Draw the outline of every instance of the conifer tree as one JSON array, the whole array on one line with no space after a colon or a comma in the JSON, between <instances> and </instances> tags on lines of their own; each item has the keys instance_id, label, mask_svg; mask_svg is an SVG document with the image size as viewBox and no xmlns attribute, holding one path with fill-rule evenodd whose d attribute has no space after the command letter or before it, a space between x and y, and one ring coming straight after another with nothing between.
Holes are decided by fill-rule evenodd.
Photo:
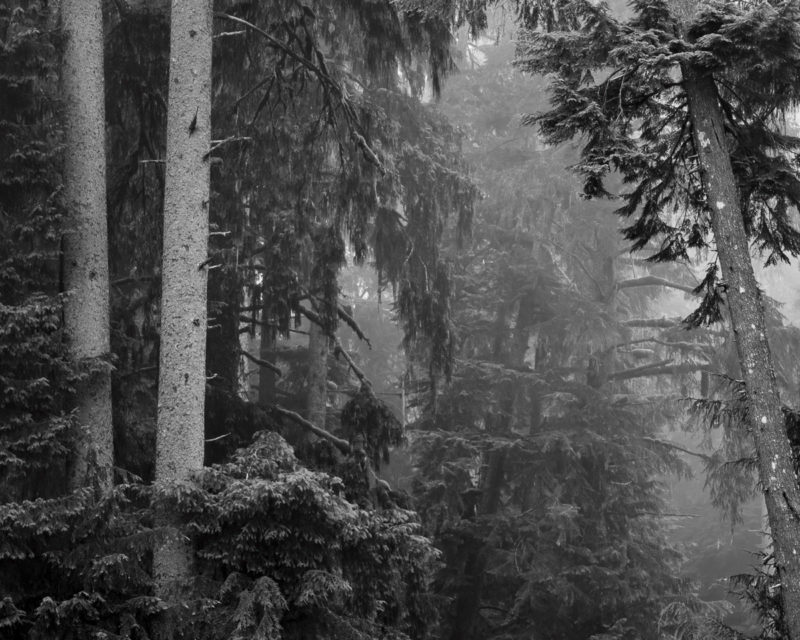
<instances>
[{"instance_id":1,"label":"conifer tree","mask_svg":"<svg viewBox=\"0 0 800 640\"><path fill-rule=\"evenodd\" d=\"M634 249L654 248L650 261L687 260L690 250L709 247L717 253L698 292L704 295L702 304L686 321L695 326L730 317L747 394L747 422L757 452L759 475L766 499L788 637L800 639L800 489L794 472L764 322L764 305L752 267L749 246L754 242L771 264L800 253L800 235L790 222L789 210L798 205L800 178L795 159L800 140L781 132L781 118L800 98L800 2L704 2L693 8L684 3L632 1L633 15L627 22L614 19L606 5L584 1L532 3L544 14L528 14L530 28L546 13L560 31L529 33L518 62L524 70L553 74L551 111L528 120L539 125L550 142L559 143L580 135L586 136L577 170L584 176L584 192L591 197L609 196L603 181L614 170L630 185L619 213L634 220L624 231Z\"/></svg>"},{"instance_id":2,"label":"conifer tree","mask_svg":"<svg viewBox=\"0 0 800 640\"><path fill-rule=\"evenodd\" d=\"M65 116L65 165L64 178L65 200L70 219L63 237L64 262L64 285L67 292L64 307L65 326L73 359L88 369L77 396L80 433L70 481L75 489L83 486L93 466L101 485L109 487L112 480L113 449L110 372L107 364L97 360L110 354L108 240L106 216L105 127L103 60L103 20L100 0L63 0L60 14L64 36L64 50L61 70Z\"/></svg>"},{"instance_id":3,"label":"conifer tree","mask_svg":"<svg viewBox=\"0 0 800 640\"><path fill-rule=\"evenodd\" d=\"M207 267L211 88L212 10L210 0L191 3L176 0L172 2L164 221L159 386L155 481L164 483L185 481L203 467L206 370ZM159 596L172 597L176 587L189 576L191 549L184 541L171 539L154 550L154 570Z\"/></svg>"}]
</instances>

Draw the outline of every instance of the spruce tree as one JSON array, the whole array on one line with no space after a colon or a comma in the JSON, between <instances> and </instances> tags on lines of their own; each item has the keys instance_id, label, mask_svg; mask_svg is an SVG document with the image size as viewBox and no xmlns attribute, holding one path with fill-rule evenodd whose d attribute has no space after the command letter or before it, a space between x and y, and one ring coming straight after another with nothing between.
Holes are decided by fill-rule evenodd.
<instances>
[{"instance_id":1,"label":"spruce tree","mask_svg":"<svg viewBox=\"0 0 800 640\"><path fill-rule=\"evenodd\" d=\"M158 418L156 438L156 482L168 483L186 481L203 467L204 439L204 404L206 388L207 258L208 235L211 86L212 14L210 0L197 3L173 2L171 14L170 67L165 190ZM174 603L178 587L190 577L192 547L180 539L171 538L154 550L154 570L157 594Z\"/></svg>"},{"instance_id":2,"label":"spruce tree","mask_svg":"<svg viewBox=\"0 0 800 640\"><path fill-rule=\"evenodd\" d=\"M686 321L693 326L714 322L728 314L734 331L747 398L747 421L756 447L760 479L767 501L788 636L800 639L800 490L794 472L765 328L763 300L751 265L750 244L756 244L770 264L800 253L800 235L791 222L791 211L798 206L800 180L795 159L800 140L782 132L782 117L800 98L800 2L704 2L690 8L684 3L635 0L630 20L615 20L606 5L584 1L532 3L551 10L550 32L530 31L521 46L518 64L527 71L552 74L552 108L546 113L530 117L527 122L539 124L549 142L560 143L584 135L581 159L575 168L584 176L584 193L590 197L609 197L605 180L616 171L627 186L619 213L633 222L623 230L635 250L651 249L650 261L686 260L694 249L712 249L716 254L698 291L704 295L701 305ZM528 27L534 27L540 16L530 15Z\"/></svg>"},{"instance_id":3,"label":"spruce tree","mask_svg":"<svg viewBox=\"0 0 800 640\"><path fill-rule=\"evenodd\" d=\"M70 220L63 236L64 258L64 283L67 294L64 307L65 324L72 356L77 363L90 369L80 387L77 399L81 429L78 440L78 450L71 471L72 488L79 488L85 484L89 475L94 474L101 485L108 489L112 482L113 448L110 371L108 363L101 360L110 354L108 241L106 214L105 127L102 6L100 1L67 0L61 3L60 11L64 40L61 74L66 133L64 182L65 198Z\"/></svg>"}]
</instances>

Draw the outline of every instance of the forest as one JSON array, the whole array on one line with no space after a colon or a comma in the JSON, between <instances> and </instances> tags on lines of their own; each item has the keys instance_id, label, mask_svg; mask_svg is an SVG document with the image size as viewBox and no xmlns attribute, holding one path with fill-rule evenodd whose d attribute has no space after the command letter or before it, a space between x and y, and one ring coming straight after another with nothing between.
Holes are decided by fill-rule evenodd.
<instances>
[{"instance_id":1,"label":"forest","mask_svg":"<svg viewBox=\"0 0 800 640\"><path fill-rule=\"evenodd\" d=\"M0 0L0 640L800 640L800 64L800 0Z\"/></svg>"}]
</instances>

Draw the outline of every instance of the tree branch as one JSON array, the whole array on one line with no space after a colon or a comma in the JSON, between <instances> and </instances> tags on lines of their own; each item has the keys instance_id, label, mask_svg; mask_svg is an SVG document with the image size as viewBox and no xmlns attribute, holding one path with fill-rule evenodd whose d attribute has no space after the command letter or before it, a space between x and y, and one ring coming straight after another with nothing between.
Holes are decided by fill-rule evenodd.
<instances>
[{"instance_id":1,"label":"tree branch","mask_svg":"<svg viewBox=\"0 0 800 640\"><path fill-rule=\"evenodd\" d=\"M239 353L252 362L262 367L269 369L279 377L282 377L282 372L279 367L267 361L254 356L245 350L239 348Z\"/></svg>"},{"instance_id":2,"label":"tree branch","mask_svg":"<svg viewBox=\"0 0 800 640\"><path fill-rule=\"evenodd\" d=\"M706 369L711 368L711 363L707 362L695 363L672 364L672 359L665 360L618 372L612 373L608 375L608 380L624 380L634 378L669 374L673 375L683 373L689 373Z\"/></svg>"},{"instance_id":3,"label":"tree branch","mask_svg":"<svg viewBox=\"0 0 800 640\"><path fill-rule=\"evenodd\" d=\"M337 315L342 320L354 331L359 338L367 344L371 350L371 343L369 339L352 316L343 308L339 305L337 305Z\"/></svg>"},{"instance_id":4,"label":"tree branch","mask_svg":"<svg viewBox=\"0 0 800 640\"><path fill-rule=\"evenodd\" d=\"M314 434L329 441L343 453L348 456L351 452L351 448L348 442L315 425L301 416L297 413L279 406L272 406L273 410L277 413L290 419Z\"/></svg>"},{"instance_id":5,"label":"tree branch","mask_svg":"<svg viewBox=\"0 0 800 640\"><path fill-rule=\"evenodd\" d=\"M681 323L681 318L663 318L659 319L641 318L623 321L621 324L625 326L643 328L662 328L666 329L679 327Z\"/></svg>"},{"instance_id":6,"label":"tree branch","mask_svg":"<svg viewBox=\"0 0 800 640\"><path fill-rule=\"evenodd\" d=\"M643 437L641 440L654 444L668 448L674 449L681 452L707 461L711 459L711 456L703 453L693 451L675 444L671 442L649 437Z\"/></svg>"},{"instance_id":7,"label":"tree branch","mask_svg":"<svg viewBox=\"0 0 800 640\"><path fill-rule=\"evenodd\" d=\"M338 337L335 340L335 345L334 354L341 354L363 386L367 388L370 393L374 394L371 381L366 376L363 372L355 363L350 355L344 350Z\"/></svg>"},{"instance_id":8,"label":"tree branch","mask_svg":"<svg viewBox=\"0 0 800 640\"><path fill-rule=\"evenodd\" d=\"M626 280L616 283L617 289L622 289L646 286L660 286L677 289L689 293L694 293L693 287L673 282L657 276L648 275L643 277Z\"/></svg>"}]
</instances>

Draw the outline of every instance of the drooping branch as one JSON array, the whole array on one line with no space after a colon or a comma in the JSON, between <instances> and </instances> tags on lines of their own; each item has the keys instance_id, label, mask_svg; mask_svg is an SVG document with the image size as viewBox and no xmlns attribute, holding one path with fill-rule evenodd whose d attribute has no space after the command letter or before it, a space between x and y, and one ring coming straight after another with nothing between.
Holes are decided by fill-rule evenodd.
<instances>
[{"instance_id":1,"label":"drooping branch","mask_svg":"<svg viewBox=\"0 0 800 640\"><path fill-rule=\"evenodd\" d=\"M648 275L638 278L633 278L616 283L616 289L622 289L646 286L661 286L671 288L694 294L694 287L673 282L657 276Z\"/></svg>"},{"instance_id":2,"label":"drooping branch","mask_svg":"<svg viewBox=\"0 0 800 640\"><path fill-rule=\"evenodd\" d=\"M644 318L631 319L623 322L621 324L628 327L645 328L660 328L667 329L680 327L681 322L681 318L675 317L677 318L662 318L658 319Z\"/></svg>"},{"instance_id":3,"label":"drooping branch","mask_svg":"<svg viewBox=\"0 0 800 640\"><path fill-rule=\"evenodd\" d=\"M342 346L338 336L335 340L335 347L334 351L335 355L341 354L363 386L374 396L373 388L371 382L363 372L356 364L351 357Z\"/></svg>"},{"instance_id":4,"label":"drooping branch","mask_svg":"<svg viewBox=\"0 0 800 640\"><path fill-rule=\"evenodd\" d=\"M685 373L689 373L708 369L712 366L710 362L672 364L672 359L665 360L609 374L608 380L621 380L660 375L673 375Z\"/></svg>"},{"instance_id":5,"label":"drooping branch","mask_svg":"<svg viewBox=\"0 0 800 640\"><path fill-rule=\"evenodd\" d=\"M270 33L245 19L222 12L215 12L214 17L234 22L244 26L265 38L269 44L311 72L330 95L334 96L342 110L349 126L352 140L365 156L382 174L386 174L386 169L368 142L356 115L355 109L340 85L330 76L326 68L322 55L317 51L318 64L307 57L299 54L285 43L274 37Z\"/></svg>"},{"instance_id":6,"label":"drooping branch","mask_svg":"<svg viewBox=\"0 0 800 640\"><path fill-rule=\"evenodd\" d=\"M342 320L350 327L360 340L364 341L371 350L371 343L369 339L352 316L343 308L339 305L337 305L337 315Z\"/></svg>"},{"instance_id":7,"label":"drooping branch","mask_svg":"<svg viewBox=\"0 0 800 640\"><path fill-rule=\"evenodd\" d=\"M643 437L642 440L646 442L667 448L673 449L688 455L696 457L707 461L712 458L707 454L690 450L668 441L650 437Z\"/></svg>"},{"instance_id":8,"label":"drooping branch","mask_svg":"<svg viewBox=\"0 0 800 640\"><path fill-rule=\"evenodd\" d=\"M351 446L347 441L334 435L327 431L315 425L301 416L297 413L279 406L273 406L273 410L277 413L292 420L296 423L317 436L327 440L339 449L343 454L348 455L351 453Z\"/></svg>"},{"instance_id":9,"label":"drooping branch","mask_svg":"<svg viewBox=\"0 0 800 640\"><path fill-rule=\"evenodd\" d=\"M271 371L281 378L282 373L281 369L272 363L254 356L245 350L241 349L239 351L240 354L252 362Z\"/></svg>"},{"instance_id":10,"label":"drooping branch","mask_svg":"<svg viewBox=\"0 0 800 640\"><path fill-rule=\"evenodd\" d=\"M319 314L315 311L302 306L298 306L298 311L312 322L320 326L324 326L323 325L322 319Z\"/></svg>"},{"instance_id":11,"label":"drooping branch","mask_svg":"<svg viewBox=\"0 0 800 640\"><path fill-rule=\"evenodd\" d=\"M682 351L694 351L705 352L712 348L709 344L681 341L667 341L654 337L646 337L617 343L607 348L604 352L609 351L623 347L649 343L658 344L672 349L676 349Z\"/></svg>"}]
</instances>

